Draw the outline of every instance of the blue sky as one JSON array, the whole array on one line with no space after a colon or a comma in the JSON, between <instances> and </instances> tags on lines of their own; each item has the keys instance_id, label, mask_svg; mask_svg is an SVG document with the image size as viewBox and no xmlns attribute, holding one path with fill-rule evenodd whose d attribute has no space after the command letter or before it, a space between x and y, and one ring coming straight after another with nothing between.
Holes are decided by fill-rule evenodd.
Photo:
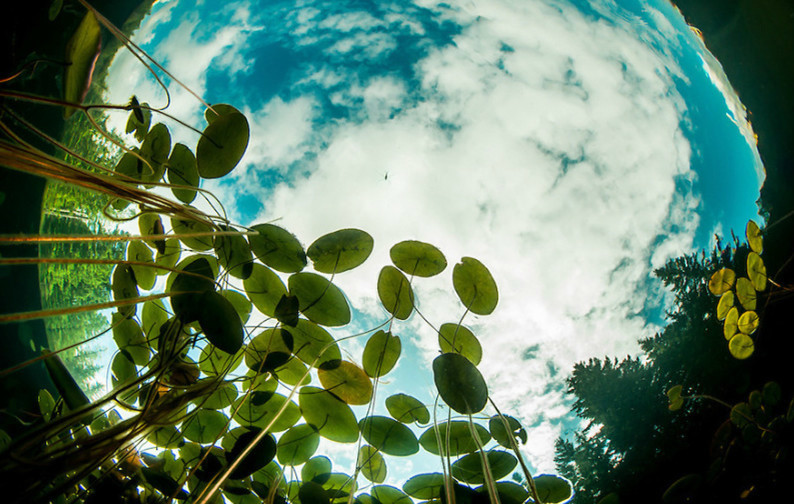
<instances>
[{"instance_id":1,"label":"blue sky","mask_svg":"<svg viewBox=\"0 0 794 504\"><path fill-rule=\"evenodd\" d=\"M532 428L526 454L536 469L552 472L553 440L574 428L563 380L575 362L595 356L621 356L638 351L636 341L658 330L656 315L669 299L650 273L667 259L709 244L713 232L740 229L756 211L760 167L743 111L720 69L669 4L661 1L421 1L409 2L162 2L135 37L156 57L209 102L230 102L245 112L251 122L252 140L242 164L227 180L207 184L222 200L233 219L244 225L276 219L308 244L322 234L344 227L364 228L375 237L376 248L367 265L336 280L358 311L357 327L375 326L385 316L374 295L376 278L392 244L408 238L437 244L452 265L463 256L476 256L490 268L500 286L501 304L493 316L466 319L486 349L481 367L498 402ZM400 330L409 352L391 382L429 390L427 367L437 348L433 332L414 316ZM153 104L163 103L163 95L131 58L118 57L109 80L112 101L125 102L132 93ZM422 311L435 324L454 321L463 313L450 288L449 269L442 278L416 285ZM195 99L172 86L172 113L201 125L203 111ZM174 127L174 135L189 145L197 141L192 133ZM350 356L358 360L363 341L349 344Z\"/></svg>"}]
</instances>

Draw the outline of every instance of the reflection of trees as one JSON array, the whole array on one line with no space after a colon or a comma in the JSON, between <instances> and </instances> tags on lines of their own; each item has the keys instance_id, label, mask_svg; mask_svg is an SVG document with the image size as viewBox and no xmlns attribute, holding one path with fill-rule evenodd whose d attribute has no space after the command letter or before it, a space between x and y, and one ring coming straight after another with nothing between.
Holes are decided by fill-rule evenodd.
<instances>
[{"instance_id":1,"label":"reflection of trees","mask_svg":"<svg viewBox=\"0 0 794 504\"><path fill-rule=\"evenodd\" d=\"M570 439L558 439L555 460L560 474L572 480L576 492L575 503L595 502L611 492L619 492L621 502L657 501L671 483L687 473L699 472L710 464L709 447L716 429L727 416L727 411L719 405L690 400L684 410L672 412L667 409L666 389L683 383L690 393L710 394L730 400L748 381L747 369L727 352L720 322L713 316L717 299L708 292L706 281L714 269L741 261L747 254L740 249L735 253L713 251L709 258L701 253L671 260L655 273L675 294L675 306L667 315L669 324L655 336L639 342L645 354L642 358L594 359L576 365L568 381L569 392L575 395L574 412L589 423Z\"/></svg>"}]
</instances>

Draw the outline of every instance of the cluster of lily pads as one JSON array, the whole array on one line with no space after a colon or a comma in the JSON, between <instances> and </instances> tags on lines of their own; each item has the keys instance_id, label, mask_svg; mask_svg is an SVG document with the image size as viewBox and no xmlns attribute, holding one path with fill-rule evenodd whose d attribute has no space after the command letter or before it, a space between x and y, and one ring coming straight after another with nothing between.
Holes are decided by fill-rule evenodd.
<instances>
[{"instance_id":1,"label":"cluster of lily pads","mask_svg":"<svg viewBox=\"0 0 794 504\"><path fill-rule=\"evenodd\" d=\"M44 351L42 357L60 398L43 389L38 396L41 420L16 438L2 436L0 471L17 482L10 500L143 502L173 499L200 502L332 504L344 502L406 504L415 500L450 502L487 499L494 503L561 502L572 496L568 482L551 474L532 477L518 449L528 435L517 419L500 413L478 368L483 346L463 321L467 314L489 315L498 305L498 287L487 267L474 258L464 257L452 269L451 281L464 314L437 326L439 354L431 364L439 402L429 407L405 391L384 398L389 416L373 414L376 393L382 378L395 368L402 350L398 321L408 320L417 309L414 281L444 273L448 261L436 246L408 239L393 246L374 287L385 311L384 322L368 331L335 339L330 331L350 325L352 310L334 278L361 265L373 252L373 237L359 229L344 229L322 236L305 248L291 232L268 222L244 228L190 206L201 193L201 179L224 177L238 165L249 143L248 120L235 107L222 104L208 107L195 149L172 141L169 127L152 119L165 113L133 98L123 108L130 111L127 130L140 144L128 147L113 170L86 170L34 153L48 169L58 170L59 178L110 195L113 209L134 211L141 236L129 237L125 260L119 260L112 274L112 335L118 349L110 363L111 391L99 400L90 401L54 352ZM81 1L89 10L68 45L64 100L43 100L64 107L66 117L77 111L89 117L90 106L83 106L103 25L121 37L88 3ZM440 458L441 472L414 475L399 488L386 484L388 458L415 455L421 449ZM337 471L328 457L317 453L321 438L355 446L356 462L353 475ZM340 340L355 337L367 339L361 356L343 356ZM520 465L525 484L504 480ZM155 188L169 188L178 203L163 197ZM356 415L355 406L367 406L365 415Z\"/></svg>"},{"instance_id":2,"label":"cluster of lily pads","mask_svg":"<svg viewBox=\"0 0 794 504\"><path fill-rule=\"evenodd\" d=\"M747 225L745 234L751 251L747 254L746 267L746 276L737 278L736 272L729 268L723 268L715 272L709 280L708 287L711 293L720 297L717 308L717 319L723 321L724 335L727 341L730 353L737 359L746 359L753 354L755 346L751 336L759 327L759 317L757 311L757 293L765 290L767 285L767 274L764 262L760 255L763 251L763 241L760 228L754 221L750 220Z\"/></svg>"}]
</instances>

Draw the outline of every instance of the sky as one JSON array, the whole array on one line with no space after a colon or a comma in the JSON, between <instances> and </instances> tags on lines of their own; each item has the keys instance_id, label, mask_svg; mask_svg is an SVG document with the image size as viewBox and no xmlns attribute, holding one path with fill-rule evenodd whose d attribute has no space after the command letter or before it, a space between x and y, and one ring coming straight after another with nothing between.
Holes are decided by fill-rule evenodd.
<instances>
[{"instance_id":1,"label":"sky","mask_svg":"<svg viewBox=\"0 0 794 504\"><path fill-rule=\"evenodd\" d=\"M577 428L563 382L575 363L592 357L637 355L637 340L658 331L669 296L651 273L669 259L711 244L714 233L727 234L758 214L755 204L763 174L745 112L719 66L671 6L662 0L406 1L387 3L358 1L200 2L174 0L157 4L134 38L175 75L207 101L231 103L248 115L252 138L242 163L228 178L204 184L222 200L231 219L242 225L273 221L295 233L306 246L322 234L348 227L364 229L376 239L373 254L362 267L334 279L357 309L354 329L373 327L386 317L376 298L376 279L392 245L408 238L433 243L445 253L450 266L438 279L418 279L414 287L422 314L435 325L458 320L464 312L451 287L451 267L464 256L476 257L490 269L499 286L500 303L493 315L464 319L484 345L482 369L494 400L532 429L524 453L535 471L553 472L553 442ZM404 356L389 385L430 398L432 380L428 366L438 352L435 332L415 315L394 331L403 338ZM165 97L134 58L119 55L108 76L109 101L123 103L135 92L140 100L162 106ZM173 84L169 112L202 127L202 104ZM172 135L190 146L198 140L194 133L174 126ZM358 360L364 341L357 340L347 350ZM113 119L123 129L126 116Z\"/></svg>"}]
</instances>

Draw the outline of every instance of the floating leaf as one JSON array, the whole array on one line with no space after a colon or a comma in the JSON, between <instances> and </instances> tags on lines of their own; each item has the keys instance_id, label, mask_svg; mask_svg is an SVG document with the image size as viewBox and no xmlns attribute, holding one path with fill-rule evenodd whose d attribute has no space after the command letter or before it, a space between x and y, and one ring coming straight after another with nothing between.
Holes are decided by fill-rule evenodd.
<instances>
[{"instance_id":1,"label":"floating leaf","mask_svg":"<svg viewBox=\"0 0 794 504\"><path fill-rule=\"evenodd\" d=\"M144 163L140 166L141 172L140 179L145 183L159 182L165 173L165 168L171 148L171 138L167 127L163 123L158 123L153 126L146 135L139 152L141 157L148 163Z\"/></svg>"},{"instance_id":2,"label":"floating leaf","mask_svg":"<svg viewBox=\"0 0 794 504\"><path fill-rule=\"evenodd\" d=\"M403 491L407 494L418 499L426 500L439 498L442 493L444 485L444 478L442 473L426 473L413 476L407 480L403 487Z\"/></svg>"},{"instance_id":3,"label":"floating leaf","mask_svg":"<svg viewBox=\"0 0 794 504\"><path fill-rule=\"evenodd\" d=\"M274 378L286 385L295 386L301 386L311 384L311 375L307 373L308 368L303 362L295 358L291 358L284 364L272 371Z\"/></svg>"},{"instance_id":4,"label":"floating leaf","mask_svg":"<svg viewBox=\"0 0 794 504\"><path fill-rule=\"evenodd\" d=\"M343 473L332 473L323 485L327 492L333 503L340 504L346 503L350 494L354 493L357 488L357 482L350 476Z\"/></svg>"},{"instance_id":5,"label":"floating leaf","mask_svg":"<svg viewBox=\"0 0 794 504\"><path fill-rule=\"evenodd\" d=\"M315 427L307 424L301 424L292 427L281 436L278 441L277 452L277 457L280 463L289 466L296 466L307 462L316 451L319 445L320 437Z\"/></svg>"},{"instance_id":6,"label":"floating leaf","mask_svg":"<svg viewBox=\"0 0 794 504\"><path fill-rule=\"evenodd\" d=\"M184 438L180 431L174 426L164 426L155 429L146 439L149 442L158 447L168 449L176 448L183 444L184 444Z\"/></svg>"},{"instance_id":7,"label":"floating leaf","mask_svg":"<svg viewBox=\"0 0 794 504\"><path fill-rule=\"evenodd\" d=\"M149 263L154 267L153 254L146 244L141 241L131 241L128 245L126 254L129 261ZM156 276L156 271L153 267L138 265L131 265L137 285L144 290L150 290L154 287Z\"/></svg>"},{"instance_id":8,"label":"floating leaf","mask_svg":"<svg viewBox=\"0 0 794 504\"><path fill-rule=\"evenodd\" d=\"M749 220L746 227L746 237L749 245L752 251L760 255L763 251L763 240L761 232L759 227L757 223L753 220Z\"/></svg>"},{"instance_id":9,"label":"floating leaf","mask_svg":"<svg viewBox=\"0 0 794 504\"><path fill-rule=\"evenodd\" d=\"M305 363L312 366L319 367L328 362L336 361L341 359L341 353L338 346L331 335L324 329L316 324L305 319L299 319L295 328L290 328L290 332L293 336L294 354Z\"/></svg>"},{"instance_id":10,"label":"floating leaf","mask_svg":"<svg viewBox=\"0 0 794 504\"><path fill-rule=\"evenodd\" d=\"M430 244L418 241L412 241L411 240L401 242L393 246L390 251L390 256L393 263L400 269L407 274L412 276L427 277L432 277L442 272L447 267L447 262L442 252L434 246Z\"/></svg>"},{"instance_id":11,"label":"floating leaf","mask_svg":"<svg viewBox=\"0 0 794 504\"><path fill-rule=\"evenodd\" d=\"M359 421L359 427L364 438L368 443L377 449L389 455L402 456L412 455L418 451L419 445L417 439L411 430L403 424L384 416L369 416Z\"/></svg>"},{"instance_id":12,"label":"floating leaf","mask_svg":"<svg viewBox=\"0 0 794 504\"><path fill-rule=\"evenodd\" d=\"M411 396L400 393L388 397L385 401L385 405L391 416L402 423L408 423L417 422L421 424L425 424L429 422L430 418L429 412L426 406L417 399Z\"/></svg>"},{"instance_id":13,"label":"floating leaf","mask_svg":"<svg viewBox=\"0 0 794 504\"><path fill-rule=\"evenodd\" d=\"M291 333L281 328L271 328L264 331L251 340L245 350L245 362L249 369L260 372L271 371L283 365L289 360L292 353L293 345L293 338Z\"/></svg>"},{"instance_id":14,"label":"floating leaf","mask_svg":"<svg viewBox=\"0 0 794 504\"><path fill-rule=\"evenodd\" d=\"M236 400L231 410L236 412L232 418L244 427L251 427L266 428L271 421L275 421L269 431L278 432L284 431L295 425L300 418L301 413L297 405L280 394L269 392L254 392L247 397ZM279 410L287 403L286 409L279 415Z\"/></svg>"},{"instance_id":15,"label":"floating leaf","mask_svg":"<svg viewBox=\"0 0 794 504\"><path fill-rule=\"evenodd\" d=\"M767 277L767 271L763 260L757 252L749 252L747 259L747 268L748 276L752 284L756 291L763 291L766 289Z\"/></svg>"},{"instance_id":16,"label":"floating leaf","mask_svg":"<svg viewBox=\"0 0 794 504\"><path fill-rule=\"evenodd\" d=\"M410 284L407 278L397 268L388 265L382 268L378 278L377 289L380 300L386 310L400 320L404 320L408 318L413 310L414 300L413 292Z\"/></svg>"},{"instance_id":17,"label":"floating leaf","mask_svg":"<svg viewBox=\"0 0 794 504\"><path fill-rule=\"evenodd\" d=\"M181 247L178 240L174 238L169 238L164 241L164 248L162 254L159 250L155 258L155 264L172 269L177 263L181 254ZM168 270L158 268L154 270L157 275L164 275L169 273Z\"/></svg>"},{"instance_id":18,"label":"floating leaf","mask_svg":"<svg viewBox=\"0 0 794 504\"><path fill-rule=\"evenodd\" d=\"M170 476L163 472L144 467L140 469L140 470L146 482L166 496L174 496L175 499L182 500L187 499L189 495L182 487L181 485Z\"/></svg>"},{"instance_id":19,"label":"floating leaf","mask_svg":"<svg viewBox=\"0 0 794 504\"><path fill-rule=\"evenodd\" d=\"M312 481L319 484L325 483L331 475L332 467L331 460L325 456L319 456L311 458L301 469L301 479L305 481Z\"/></svg>"},{"instance_id":20,"label":"floating leaf","mask_svg":"<svg viewBox=\"0 0 794 504\"><path fill-rule=\"evenodd\" d=\"M276 308L280 300L288 292L283 282L273 271L266 267L258 264L254 264L250 276L243 281L243 285L248 297L256 308L262 313L270 317L275 316Z\"/></svg>"},{"instance_id":21,"label":"floating leaf","mask_svg":"<svg viewBox=\"0 0 794 504\"><path fill-rule=\"evenodd\" d=\"M453 285L459 298L469 311L479 315L487 315L493 312L498 302L498 292L496 284L489 270L479 260L469 257L464 257L453 269Z\"/></svg>"},{"instance_id":22,"label":"floating leaf","mask_svg":"<svg viewBox=\"0 0 794 504\"><path fill-rule=\"evenodd\" d=\"M739 317L737 325L740 332L748 335L753 333L758 328L759 322L759 317L755 311L746 311Z\"/></svg>"},{"instance_id":23,"label":"floating leaf","mask_svg":"<svg viewBox=\"0 0 794 504\"><path fill-rule=\"evenodd\" d=\"M232 405L237 397L238 393L237 388L234 383L226 382L216 388L208 397L200 399L198 402L199 406L209 409L216 410L220 410Z\"/></svg>"},{"instance_id":24,"label":"floating leaf","mask_svg":"<svg viewBox=\"0 0 794 504\"><path fill-rule=\"evenodd\" d=\"M330 440L342 443L352 443L358 440L359 429L354 413L347 404L330 392L311 386L303 386L299 392L299 399L300 409L306 421L317 428L320 435Z\"/></svg>"},{"instance_id":25,"label":"floating leaf","mask_svg":"<svg viewBox=\"0 0 794 504\"><path fill-rule=\"evenodd\" d=\"M111 363L112 380L112 384L115 389L120 384L132 379L137 378L137 371L135 365L125 352L119 352L114 357Z\"/></svg>"},{"instance_id":26,"label":"floating leaf","mask_svg":"<svg viewBox=\"0 0 794 504\"><path fill-rule=\"evenodd\" d=\"M356 229L343 229L325 235L319 238L308 247L306 254L312 260L315 270L324 273L340 273L355 268L364 262L372 252L374 242L372 237L366 232Z\"/></svg>"},{"instance_id":27,"label":"floating leaf","mask_svg":"<svg viewBox=\"0 0 794 504\"><path fill-rule=\"evenodd\" d=\"M232 305L239 316L243 324L244 324L248 321L253 305L251 301L243 294L234 290L226 289L221 291L221 293Z\"/></svg>"},{"instance_id":28,"label":"floating leaf","mask_svg":"<svg viewBox=\"0 0 794 504\"><path fill-rule=\"evenodd\" d=\"M149 363L150 355L150 349L147 341L139 324L133 319L124 317L118 313L112 313L113 328L112 330L114 340L120 350L126 351L135 364L143 367Z\"/></svg>"},{"instance_id":29,"label":"floating leaf","mask_svg":"<svg viewBox=\"0 0 794 504\"><path fill-rule=\"evenodd\" d=\"M383 376L392 370L398 360L401 353L401 342L398 336L394 336L389 333L379 330L370 337L365 347L363 354L363 368L367 375L374 378Z\"/></svg>"},{"instance_id":30,"label":"floating leaf","mask_svg":"<svg viewBox=\"0 0 794 504\"><path fill-rule=\"evenodd\" d=\"M746 402L742 402L735 405L731 410L730 415L730 419L737 427L741 428L747 425L751 422L752 416L752 412L750 406Z\"/></svg>"},{"instance_id":31,"label":"floating leaf","mask_svg":"<svg viewBox=\"0 0 794 504\"><path fill-rule=\"evenodd\" d=\"M480 363L482 355L482 348L480 342L469 329L459 324L445 323L440 327L438 339L440 348L443 353L457 353L465 357L475 365Z\"/></svg>"},{"instance_id":32,"label":"floating leaf","mask_svg":"<svg viewBox=\"0 0 794 504\"><path fill-rule=\"evenodd\" d=\"M244 236L240 235L230 235L232 236L219 235L214 238L214 247L215 253L221 266L236 278L245 279L251 275L253 267L253 257L249 245ZM220 226L221 231L237 231L228 226Z\"/></svg>"},{"instance_id":33,"label":"floating leaf","mask_svg":"<svg viewBox=\"0 0 794 504\"><path fill-rule=\"evenodd\" d=\"M423 432L419 439L420 445L427 451L435 455L443 455L456 456L462 454L474 452L478 449L478 444L472 436L468 421L452 421L438 424L437 428L432 426ZM474 424L474 429L479 439L481 445L485 445L490 441L491 437L490 433L482 426L478 424ZM440 438L443 447L448 447L448 449L440 450L438 442ZM449 434L446 433L449 428Z\"/></svg>"},{"instance_id":34,"label":"floating leaf","mask_svg":"<svg viewBox=\"0 0 794 504\"><path fill-rule=\"evenodd\" d=\"M385 461L383 457L375 447L365 445L360 448L359 452L357 465L360 467L361 473L365 478L374 483L381 483L385 480L387 473L387 469Z\"/></svg>"},{"instance_id":35,"label":"floating leaf","mask_svg":"<svg viewBox=\"0 0 794 504\"><path fill-rule=\"evenodd\" d=\"M281 298L275 308L275 318L281 323L290 327L296 327L299 319L299 301L297 297L284 294Z\"/></svg>"},{"instance_id":36,"label":"floating leaf","mask_svg":"<svg viewBox=\"0 0 794 504\"><path fill-rule=\"evenodd\" d=\"M161 235L165 233L160 215L156 213L144 213L138 217L138 223L140 234L144 236L149 235ZM160 253L164 253L165 243L164 239L157 239L155 240L149 239L144 241L148 246L156 250ZM142 242L133 241L129 244L140 243Z\"/></svg>"},{"instance_id":37,"label":"floating leaf","mask_svg":"<svg viewBox=\"0 0 794 504\"><path fill-rule=\"evenodd\" d=\"M120 301L127 299L132 299L139 296L139 292L132 268L128 265L124 264L119 264L114 269L112 276L112 284L113 300ZM136 310L136 304L118 306L118 312L126 316L131 316L135 314Z\"/></svg>"},{"instance_id":38,"label":"floating leaf","mask_svg":"<svg viewBox=\"0 0 794 504\"><path fill-rule=\"evenodd\" d=\"M190 203L195 199L200 180L195 156L189 148L183 144L179 143L174 145L169 158L166 174L167 179L170 184L188 187L171 187L171 190L175 197L184 203Z\"/></svg>"},{"instance_id":39,"label":"floating leaf","mask_svg":"<svg viewBox=\"0 0 794 504\"><path fill-rule=\"evenodd\" d=\"M355 405L364 405L369 403L372 397L373 388L372 383L364 370L352 363L347 361L339 361L332 363L327 363L318 370L318 376L321 383L325 389L331 391L335 395L348 404Z\"/></svg>"},{"instance_id":40,"label":"floating leaf","mask_svg":"<svg viewBox=\"0 0 794 504\"><path fill-rule=\"evenodd\" d=\"M379 504L412 504L413 502L409 496L399 489L395 487L386 485L375 485L371 491L372 496Z\"/></svg>"},{"instance_id":41,"label":"floating leaf","mask_svg":"<svg viewBox=\"0 0 794 504\"><path fill-rule=\"evenodd\" d=\"M433 365L434 380L440 396L449 407L461 414L471 414L479 412L485 407L488 396L487 386L482 376L474 364L466 358L458 354L452 353L446 353L434 358Z\"/></svg>"},{"instance_id":42,"label":"floating leaf","mask_svg":"<svg viewBox=\"0 0 794 504\"><path fill-rule=\"evenodd\" d=\"M541 475L533 478L539 499L544 503L557 503L565 501L571 497L572 493L572 489L570 483L564 479L554 475Z\"/></svg>"},{"instance_id":43,"label":"floating leaf","mask_svg":"<svg viewBox=\"0 0 794 504\"><path fill-rule=\"evenodd\" d=\"M82 103L88 91L96 61L99 55L101 46L101 31L100 26L94 14L89 11L83 18L80 24L68 42L66 48L66 67L64 81L64 98L66 102ZM74 113L75 109L70 107L64 110L64 118L68 118Z\"/></svg>"},{"instance_id":44,"label":"floating leaf","mask_svg":"<svg viewBox=\"0 0 794 504\"><path fill-rule=\"evenodd\" d=\"M762 394L763 402L766 406L773 406L777 405L780 401L782 397L782 391L780 386L777 382L771 381L765 384L763 388Z\"/></svg>"},{"instance_id":45,"label":"floating leaf","mask_svg":"<svg viewBox=\"0 0 794 504\"><path fill-rule=\"evenodd\" d=\"M209 224L192 219L184 219L176 217L171 217L171 225L176 237L186 246L197 251L206 251L212 249L213 245L213 237L209 236L189 237L184 235L195 233L208 233L214 230Z\"/></svg>"},{"instance_id":46,"label":"floating leaf","mask_svg":"<svg viewBox=\"0 0 794 504\"><path fill-rule=\"evenodd\" d=\"M205 258L201 257L193 261L188 262L180 273L175 276L169 290L171 294L171 303L175 314L185 323L189 323L199 319L201 312L202 299L205 292L214 291L214 275L210 264Z\"/></svg>"},{"instance_id":47,"label":"floating leaf","mask_svg":"<svg viewBox=\"0 0 794 504\"><path fill-rule=\"evenodd\" d=\"M230 354L236 353L241 347L243 343L244 331L241 320L234 307L225 297L215 291L206 291L199 300L199 307L198 322L207 339L215 346L221 350Z\"/></svg>"},{"instance_id":48,"label":"floating leaf","mask_svg":"<svg viewBox=\"0 0 794 504\"><path fill-rule=\"evenodd\" d=\"M671 411L676 411L680 409L683 405L683 399L681 395L683 389L682 385L675 385L667 391L668 401L668 409Z\"/></svg>"},{"instance_id":49,"label":"floating leaf","mask_svg":"<svg viewBox=\"0 0 794 504\"><path fill-rule=\"evenodd\" d=\"M246 478L272 461L276 454L277 446L275 439L271 434L265 434L239 462L237 467L232 471L229 477L232 479L239 479ZM261 431L258 427L251 429L242 429L241 434L237 437L231 450L226 451L225 456L227 463L230 464L239 458L244 450L258 437Z\"/></svg>"},{"instance_id":50,"label":"floating leaf","mask_svg":"<svg viewBox=\"0 0 794 504\"><path fill-rule=\"evenodd\" d=\"M484 473L481 458L481 452L468 454L459 459L452 464L451 469L452 476L461 481L472 484L480 484L484 482ZM485 453L494 479L497 480L509 474L515 467L517 463L517 459L511 454L505 451L497 450L491 450Z\"/></svg>"},{"instance_id":51,"label":"floating leaf","mask_svg":"<svg viewBox=\"0 0 794 504\"><path fill-rule=\"evenodd\" d=\"M265 264L278 271L286 273L293 273L301 271L307 264L306 254L302 246L295 236L283 228L270 224L259 224L251 227L251 230L260 233L249 236L249 241L252 252Z\"/></svg>"},{"instance_id":52,"label":"floating leaf","mask_svg":"<svg viewBox=\"0 0 794 504\"><path fill-rule=\"evenodd\" d=\"M729 342L729 352L737 359L742 360L751 356L754 351L754 343L751 337L743 333L738 333L731 338Z\"/></svg>"},{"instance_id":53,"label":"floating leaf","mask_svg":"<svg viewBox=\"0 0 794 504\"><path fill-rule=\"evenodd\" d=\"M45 422L49 422L53 415L55 408L55 400L47 389L43 389L39 391L37 399L39 410Z\"/></svg>"},{"instance_id":54,"label":"floating leaf","mask_svg":"<svg viewBox=\"0 0 794 504\"><path fill-rule=\"evenodd\" d=\"M497 414L489 419L489 430L494 440L501 445L507 448L512 448L511 438L519 440L523 444L527 442L528 437L526 431L518 420L511 416L504 415L504 419ZM507 422L510 432L505 427L505 420Z\"/></svg>"},{"instance_id":55,"label":"floating leaf","mask_svg":"<svg viewBox=\"0 0 794 504\"><path fill-rule=\"evenodd\" d=\"M708 286L710 292L716 296L720 296L725 292L732 289L736 279L735 273L732 269L724 268L713 273L709 281Z\"/></svg>"},{"instance_id":56,"label":"floating leaf","mask_svg":"<svg viewBox=\"0 0 794 504\"><path fill-rule=\"evenodd\" d=\"M523 504L529 497L529 492L525 487L517 483L510 481L500 481L495 483L496 490L501 504ZM485 496L488 494L488 490L487 485L483 485L475 489L476 492Z\"/></svg>"},{"instance_id":57,"label":"floating leaf","mask_svg":"<svg viewBox=\"0 0 794 504\"><path fill-rule=\"evenodd\" d=\"M224 114L212 121L203 132L196 149L197 167L200 176L204 178L217 178L225 176L235 168L241 159L247 147L249 139L249 127L247 119L243 114L234 112Z\"/></svg>"},{"instance_id":58,"label":"floating leaf","mask_svg":"<svg viewBox=\"0 0 794 504\"><path fill-rule=\"evenodd\" d=\"M736 293L740 303L745 310L756 310L756 291L753 285L749 279L745 277L737 278L736 285Z\"/></svg>"},{"instance_id":59,"label":"floating leaf","mask_svg":"<svg viewBox=\"0 0 794 504\"><path fill-rule=\"evenodd\" d=\"M182 424L182 432L185 438L192 441L203 444L211 443L220 438L222 434L227 429L229 419L221 412L210 409L199 408Z\"/></svg>"},{"instance_id":60,"label":"floating leaf","mask_svg":"<svg viewBox=\"0 0 794 504\"><path fill-rule=\"evenodd\" d=\"M733 335L738 331L738 325L739 313L737 308L733 306L728 312L725 319L724 324L724 335L726 340L730 340Z\"/></svg>"},{"instance_id":61,"label":"floating leaf","mask_svg":"<svg viewBox=\"0 0 794 504\"><path fill-rule=\"evenodd\" d=\"M717 314L718 320L724 320L731 308L733 308L735 301L735 297L733 291L727 291L722 294L718 303L717 310Z\"/></svg>"},{"instance_id":62,"label":"floating leaf","mask_svg":"<svg viewBox=\"0 0 794 504\"><path fill-rule=\"evenodd\" d=\"M307 319L318 324L331 327L347 325L351 319L350 309L342 291L326 278L313 273L295 273L288 278L289 293L298 298L300 311Z\"/></svg>"}]
</instances>

